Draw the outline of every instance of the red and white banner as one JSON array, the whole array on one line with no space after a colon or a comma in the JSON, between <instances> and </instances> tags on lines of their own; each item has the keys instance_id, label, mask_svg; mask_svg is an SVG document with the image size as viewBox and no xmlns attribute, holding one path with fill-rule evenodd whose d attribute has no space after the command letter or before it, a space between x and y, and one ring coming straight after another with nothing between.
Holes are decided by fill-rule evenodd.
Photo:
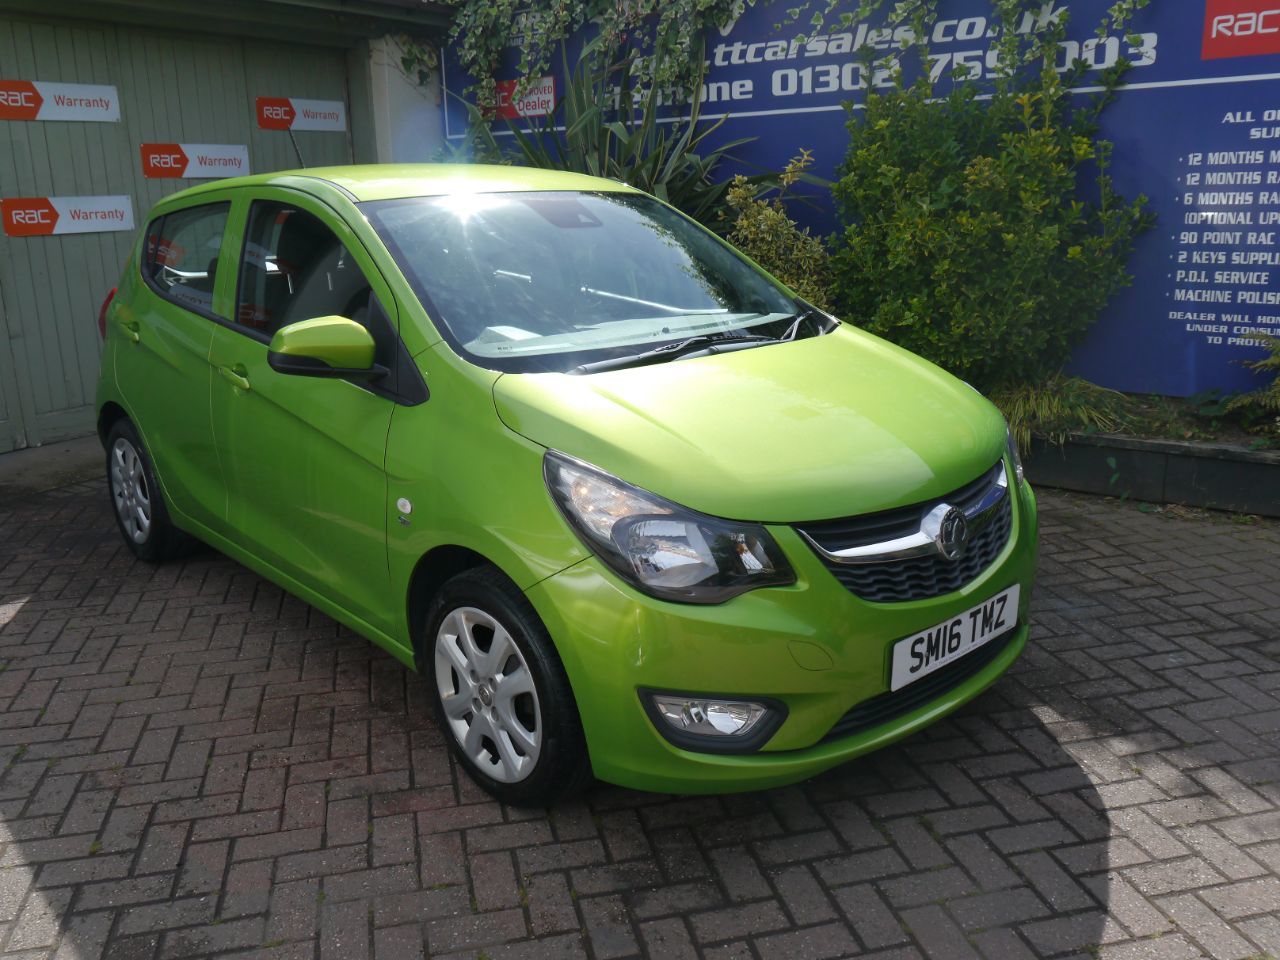
<instances>
[{"instance_id":1,"label":"red and white banner","mask_svg":"<svg viewBox=\"0 0 1280 960\"><path fill-rule=\"evenodd\" d=\"M141 148L141 160L144 176L148 178L178 178L201 179L228 177L249 174L249 153L246 145L216 144L142 143Z\"/></svg>"},{"instance_id":2,"label":"red and white banner","mask_svg":"<svg viewBox=\"0 0 1280 960\"><path fill-rule=\"evenodd\" d=\"M276 97L257 97L256 102L257 123L260 128L276 130L346 131L345 103L338 101L316 100Z\"/></svg>"},{"instance_id":3,"label":"red and white banner","mask_svg":"<svg viewBox=\"0 0 1280 960\"><path fill-rule=\"evenodd\" d=\"M116 87L112 85L97 85L18 80L0 80L0 120L29 121L71 121L116 122L120 121L120 104Z\"/></svg>"},{"instance_id":4,"label":"red and white banner","mask_svg":"<svg viewBox=\"0 0 1280 960\"><path fill-rule=\"evenodd\" d=\"M547 75L530 84L520 97L515 96L518 80L498 81L496 85L497 99L496 115L500 119L510 119L548 115L554 110L556 95L555 77Z\"/></svg>"},{"instance_id":5,"label":"red and white banner","mask_svg":"<svg viewBox=\"0 0 1280 960\"><path fill-rule=\"evenodd\" d=\"M133 230L134 224L132 200L130 196L83 196L79 197L42 197L6 198L0 201L0 217L5 235L12 237L21 237L123 231Z\"/></svg>"},{"instance_id":6,"label":"red and white banner","mask_svg":"<svg viewBox=\"0 0 1280 960\"><path fill-rule=\"evenodd\" d=\"M1264 55L1280 53L1280 0L1206 0L1206 13L1201 55L1204 60L1235 57Z\"/></svg>"}]
</instances>

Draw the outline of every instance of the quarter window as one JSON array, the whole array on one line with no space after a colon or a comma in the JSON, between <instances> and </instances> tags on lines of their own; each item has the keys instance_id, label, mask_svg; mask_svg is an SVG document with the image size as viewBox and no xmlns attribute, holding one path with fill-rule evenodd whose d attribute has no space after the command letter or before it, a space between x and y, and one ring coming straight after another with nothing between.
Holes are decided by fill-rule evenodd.
<instances>
[{"instance_id":1,"label":"quarter window","mask_svg":"<svg viewBox=\"0 0 1280 960\"><path fill-rule=\"evenodd\" d=\"M242 262L235 323L260 337L270 337L279 328L299 321L330 315L343 316L370 327L371 287L360 267L334 232L312 214L287 204L259 201L252 205Z\"/></svg>"},{"instance_id":2,"label":"quarter window","mask_svg":"<svg viewBox=\"0 0 1280 960\"><path fill-rule=\"evenodd\" d=\"M194 311L207 314L214 314L214 290L222 242L228 220L230 203L218 203L179 210L165 215L152 222L147 231L142 265L143 275L152 287L167 299Z\"/></svg>"}]
</instances>

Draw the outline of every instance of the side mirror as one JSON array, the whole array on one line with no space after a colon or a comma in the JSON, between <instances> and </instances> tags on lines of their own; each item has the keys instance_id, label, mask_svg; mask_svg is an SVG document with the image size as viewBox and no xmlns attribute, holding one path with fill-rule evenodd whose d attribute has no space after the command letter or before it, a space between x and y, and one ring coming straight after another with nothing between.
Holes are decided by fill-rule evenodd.
<instances>
[{"instance_id":1,"label":"side mirror","mask_svg":"<svg viewBox=\"0 0 1280 960\"><path fill-rule=\"evenodd\" d=\"M269 345L268 364L278 373L327 378L377 379L387 374L386 368L374 364L375 346L373 338L365 327L347 318L339 316L324 316L294 323L281 328L275 333Z\"/></svg>"}]
</instances>

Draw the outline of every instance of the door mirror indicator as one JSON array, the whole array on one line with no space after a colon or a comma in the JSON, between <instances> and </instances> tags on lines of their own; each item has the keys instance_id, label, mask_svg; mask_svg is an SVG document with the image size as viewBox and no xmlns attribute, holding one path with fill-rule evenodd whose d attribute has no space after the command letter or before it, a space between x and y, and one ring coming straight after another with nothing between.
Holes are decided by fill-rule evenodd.
<instances>
[{"instance_id":1,"label":"door mirror indicator","mask_svg":"<svg viewBox=\"0 0 1280 960\"><path fill-rule=\"evenodd\" d=\"M281 328L273 336L269 346L268 361L271 368L279 373L314 377L373 380L386 376L387 369L374 363L375 343L369 331L359 323L341 316L324 316L294 323Z\"/></svg>"}]
</instances>

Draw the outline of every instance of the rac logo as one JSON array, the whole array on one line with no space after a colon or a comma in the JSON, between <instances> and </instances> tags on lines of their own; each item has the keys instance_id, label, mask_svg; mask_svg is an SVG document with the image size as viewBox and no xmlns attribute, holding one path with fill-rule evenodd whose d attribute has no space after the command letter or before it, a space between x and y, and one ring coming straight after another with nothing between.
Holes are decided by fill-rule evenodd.
<instances>
[{"instance_id":1,"label":"rac logo","mask_svg":"<svg viewBox=\"0 0 1280 960\"><path fill-rule=\"evenodd\" d=\"M188 165L188 158L179 144L144 144L141 148L142 160L144 175L149 178L177 178L183 176Z\"/></svg>"},{"instance_id":2,"label":"rac logo","mask_svg":"<svg viewBox=\"0 0 1280 960\"><path fill-rule=\"evenodd\" d=\"M37 107L36 99L33 91L17 90L0 90L0 105L13 109L33 109Z\"/></svg>"},{"instance_id":3,"label":"rac logo","mask_svg":"<svg viewBox=\"0 0 1280 960\"><path fill-rule=\"evenodd\" d=\"M287 130L292 128L296 113L290 98L258 97L256 102L258 126L262 129Z\"/></svg>"},{"instance_id":4,"label":"rac logo","mask_svg":"<svg viewBox=\"0 0 1280 960\"><path fill-rule=\"evenodd\" d=\"M11 237L21 237L47 235L54 233L59 214L47 198L7 198L0 202L0 215L3 221L4 234Z\"/></svg>"},{"instance_id":5,"label":"rac logo","mask_svg":"<svg viewBox=\"0 0 1280 960\"><path fill-rule=\"evenodd\" d=\"M1205 24L1202 45L1202 60L1280 53L1280 0L1206 0Z\"/></svg>"},{"instance_id":6,"label":"rac logo","mask_svg":"<svg viewBox=\"0 0 1280 960\"><path fill-rule=\"evenodd\" d=\"M28 81L0 81L0 120L36 120L44 100L32 83Z\"/></svg>"}]
</instances>

